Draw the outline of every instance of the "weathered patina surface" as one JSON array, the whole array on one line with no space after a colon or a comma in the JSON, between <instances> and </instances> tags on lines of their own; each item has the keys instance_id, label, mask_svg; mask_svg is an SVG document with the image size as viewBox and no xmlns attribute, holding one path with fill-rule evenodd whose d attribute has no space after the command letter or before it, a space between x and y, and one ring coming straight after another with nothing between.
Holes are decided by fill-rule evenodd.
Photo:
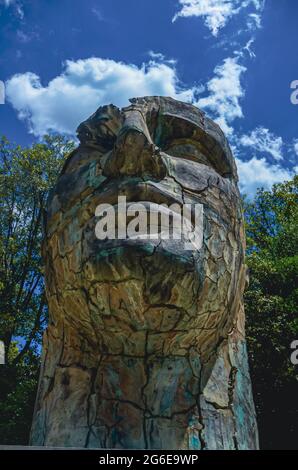
<instances>
[{"instance_id":1,"label":"weathered patina surface","mask_svg":"<svg viewBox=\"0 0 298 470\"><path fill-rule=\"evenodd\" d=\"M44 252L47 294L49 305L49 324L44 336L42 366L31 437L32 444L39 445L109 448L186 449L258 449L258 435L247 358L244 327L243 293L246 281L246 270L244 260L245 242L235 163L228 144L220 128L195 107L169 98L146 97L131 100L131 106L121 110L111 105L102 107L77 129L81 145L69 156L49 201L45 227ZM128 201L143 201L160 204L201 203L204 207L204 231L203 246L198 250L185 250L183 240L98 240L95 235L95 208L102 203L117 204L118 195L126 195Z\"/></svg>"}]
</instances>

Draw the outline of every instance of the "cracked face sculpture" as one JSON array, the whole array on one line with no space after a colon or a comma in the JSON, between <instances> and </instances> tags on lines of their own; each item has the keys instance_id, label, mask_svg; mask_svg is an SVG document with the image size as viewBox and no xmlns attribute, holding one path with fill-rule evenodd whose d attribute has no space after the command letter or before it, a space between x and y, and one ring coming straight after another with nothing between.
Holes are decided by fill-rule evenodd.
<instances>
[{"instance_id":1,"label":"cracked face sculpture","mask_svg":"<svg viewBox=\"0 0 298 470\"><path fill-rule=\"evenodd\" d=\"M78 128L79 146L68 158L49 200L45 224L44 254L49 317L49 324L44 337L42 367L30 442L40 445L105 448L178 449L251 449L258 446L256 422L246 354L242 297L245 283L243 224L235 163L228 144L220 128L195 107L169 98L147 97L132 99L129 107L120 109L112 105L102 107ZM185 238L164 238L120 237L100 239L96 236L97 208L105 204L119 213L119 196L127 198L125 208L151 207L165 211L165 205L180 208L186 205L202 207L201 242L186 250Z\"/></svg>"}]
</instances>

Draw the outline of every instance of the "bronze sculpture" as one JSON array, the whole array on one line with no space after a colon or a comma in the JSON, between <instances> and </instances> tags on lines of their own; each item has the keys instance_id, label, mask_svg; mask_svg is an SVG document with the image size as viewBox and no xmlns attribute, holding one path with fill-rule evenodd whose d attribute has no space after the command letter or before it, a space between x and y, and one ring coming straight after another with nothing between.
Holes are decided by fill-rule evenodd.
<instances>
[{"instance_id":1,"label":"bronze sculpture","mask_svg":"<svg viewBox=\"0 0 298 470\"><path fill-rule=\"evenodd\" d=\"M246 270L244 262L245 241L236 167L228 143L219 127L194 106L163 97L145 97L131 100L131 106L121 110L112 105L102 107L78 128L79 146L68 158L50 199L45 226L44 252L47 293L50 314L49 325L44 337L43 360L30 442L36 445L68 446L102 448L181 449L258 449L258 435L247 360L244 326L243 293L246 280ZM118 196L126 196L128 203L161 204L199 204L203 206L202 247L185 250L185 240L129 239L99 240L96 236L96 208L101 204L109 204L117 210Z\"/></svg>"}]
</instances>

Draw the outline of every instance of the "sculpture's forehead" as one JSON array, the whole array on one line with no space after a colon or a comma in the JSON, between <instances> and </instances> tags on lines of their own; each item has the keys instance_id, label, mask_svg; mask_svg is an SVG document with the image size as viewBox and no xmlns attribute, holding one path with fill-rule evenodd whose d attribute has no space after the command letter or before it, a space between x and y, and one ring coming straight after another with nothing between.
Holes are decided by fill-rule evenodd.
<instances>
[{"instance_id":1,"label":"sculpture's forehead","mask_svg":"<svg viewBox=\"0 0 298 470\"><path fill-rule=\"evenodd\" d=\"M100 107L93 115L79 126L78 135L82 145L91 140L97 143L105 151L111 150L123 126L127 125L127 118L132 108L139 111L146 121L150 135L155 144L163 151L171 154L171 149L183 146L183 153L189 153L191 148L197 148L201 154L205 156L213 167L223 176L227 176L237 180L237 172L235 162L227 140L219 126L207 117L196 106L165 97L144 97L130 99L131 105L121 109L113 105ZM133 126L133 120L129 124Z\"/></svg>"}]
</instances>

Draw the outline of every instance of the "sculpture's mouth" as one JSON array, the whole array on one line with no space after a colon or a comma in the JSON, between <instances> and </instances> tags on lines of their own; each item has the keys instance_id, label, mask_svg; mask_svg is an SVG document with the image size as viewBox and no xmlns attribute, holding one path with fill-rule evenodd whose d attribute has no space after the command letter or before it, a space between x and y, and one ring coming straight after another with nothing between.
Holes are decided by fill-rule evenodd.
<instances>
[{"instance_id":1,"label":"sculpture's mouth","mask_svg":"<svg viewBox=\"0 0 298 470\"><path fill-rule=\"evenodd\" d=\"M108 240L117 241L125 245L127 241L134 242L164 242L167 246L172 245L172 251L178 250L177 244L183 243L184 250L197 251L201 249L203 241L203 205L198 203L184 204L181 187L171 180L165 179L161 182L151 181L140 181L135 179L118 181L119 185L116 191L114 180L110 181L98 194L96 200L97 205L95 214L99 219L95 231L97 239L104 243L106 247L109 245Z\"/></svg>"}]
</instances>

